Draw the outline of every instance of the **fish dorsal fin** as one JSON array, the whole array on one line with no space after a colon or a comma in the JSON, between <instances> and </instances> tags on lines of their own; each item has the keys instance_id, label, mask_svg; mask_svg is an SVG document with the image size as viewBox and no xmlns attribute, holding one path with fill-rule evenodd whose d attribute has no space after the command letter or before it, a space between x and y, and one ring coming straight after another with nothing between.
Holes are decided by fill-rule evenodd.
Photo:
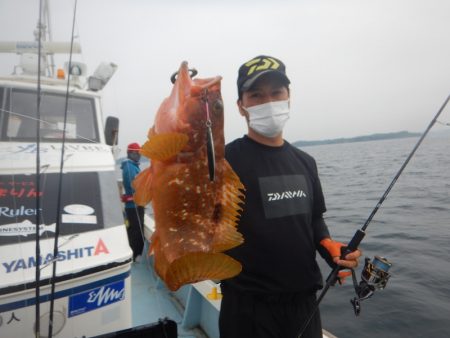
<instances>
[{"instance_id":1,"label":"fish dorsal fin","mask_svg":"<svg viewBox=\"0 0 450 338\"><path fill-rule=\"evenodd\" d=\"M162 134L156 134L152 135L149 139L143 146L141 150L141 154L153 160L162 161L166 161L178 154L186 145L189 139L187 135L180 133L164 133Z\"/></svg>"}]
</instances>

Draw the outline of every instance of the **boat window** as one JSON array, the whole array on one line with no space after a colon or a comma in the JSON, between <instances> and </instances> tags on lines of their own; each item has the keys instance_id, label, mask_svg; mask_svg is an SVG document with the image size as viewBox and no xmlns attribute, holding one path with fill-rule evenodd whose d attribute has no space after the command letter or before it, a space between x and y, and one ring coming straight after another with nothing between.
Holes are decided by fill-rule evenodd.
<instances>
[{"instance_id":1,"label":"boat window","mask_svg":"<svg viewBox=\"0 0 450 338\"><path fill-rule=\"evenodd\" d=\"M9 116L5 119L6 127L2 128L4 132L2 139L12 141L35 141L37 124L37 96L36 92L17 89L12 88L10 110L7 114ZM68 109L66 123L66 142L98 142L99 138L95 110L94 99L80 96L70 96L68 104ZM42 92L41 98L40 119L40 133L41 141L55 142L62 140L64 128L64 117L66 101L64 96L66 95L46 92Z\"/></svg>"}]
</instances>

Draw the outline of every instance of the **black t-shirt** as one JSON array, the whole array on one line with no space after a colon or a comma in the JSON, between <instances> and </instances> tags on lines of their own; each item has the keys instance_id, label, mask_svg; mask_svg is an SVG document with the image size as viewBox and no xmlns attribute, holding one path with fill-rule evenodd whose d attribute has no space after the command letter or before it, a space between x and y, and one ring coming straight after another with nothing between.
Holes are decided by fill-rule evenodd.
<instances>
[{"instance_id":1,"label":"black t-shirt","mask_svg":"<svg viewBox=\"0 0 450 338\"><path fill-rule=\"evenodd\" d=\"M238 226L238 231L242 233L244 238L243 244L226 252L243 264L243 271L236 277L222 281L225 286L231 286L239 290L254 293L284 293L313 292L322 286L322 277L316 261L316 248L321 239L330 235L321 215L326 211L323 193L317 171L315 160L309 155L286 142L281 147L271 147L260 144L245 136L232 142L226 146L226 158L246 188L244 208Z\"/></svg>"}]
</instances>

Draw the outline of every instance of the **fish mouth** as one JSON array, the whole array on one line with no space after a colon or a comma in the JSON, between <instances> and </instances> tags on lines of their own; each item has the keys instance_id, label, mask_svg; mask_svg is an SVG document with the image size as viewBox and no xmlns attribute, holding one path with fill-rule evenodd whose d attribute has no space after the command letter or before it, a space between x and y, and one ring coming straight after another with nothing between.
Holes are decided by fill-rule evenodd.
<instances>
[{"instance_id":1,"label":"fish mouth","mask_svg":"<svg viewBox=\"0 0 450 338\"><path fill-rule=\"evenodd\" d=\"M183 60L179 69L172 77L177 75L185 78L189 77L193 83L192 84L191 95L196 95L200 92L210 88L220 83L222 79L222 76L214 76L216 77L200 80L194 79L194 77L197 73L197 70L195 68L189 69L188 62Z\"/></svg>"},{"instance_id":2,"label":"fish mouth","mask_svg":"<svg viewBox=\"0 0 450 338\"><path fill-rule=\"evenodd\" d=\"M208 82L200 86L203 89L207 89L214 86L215 85L221 82L222 78L222 76L217 76L213 78Z\"/></svg>"}]
</instances>

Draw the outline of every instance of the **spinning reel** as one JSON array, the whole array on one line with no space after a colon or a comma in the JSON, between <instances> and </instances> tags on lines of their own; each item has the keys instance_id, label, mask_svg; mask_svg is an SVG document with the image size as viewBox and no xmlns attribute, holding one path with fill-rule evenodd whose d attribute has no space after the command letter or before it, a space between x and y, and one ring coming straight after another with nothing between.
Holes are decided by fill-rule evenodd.
<instances>
[{"instance_id":1,"label":"spinning reel","mask_svg":"<svg viewBox=\"0 0 450 338\"><path fill-rule=\"evenodd\" d=\"M365 264L361 276L361 280L358 284L355 272L352 268L352 277L355 290L357 297L355 297L350 301L352 305L356 316L360 315L361 307L360 302L371 297L376 290L384 289L390 277L389 270L392 265L387 259L383 257L375 256L372 262L367 256L365 259Z\"/></svg>"}]
</instances>

